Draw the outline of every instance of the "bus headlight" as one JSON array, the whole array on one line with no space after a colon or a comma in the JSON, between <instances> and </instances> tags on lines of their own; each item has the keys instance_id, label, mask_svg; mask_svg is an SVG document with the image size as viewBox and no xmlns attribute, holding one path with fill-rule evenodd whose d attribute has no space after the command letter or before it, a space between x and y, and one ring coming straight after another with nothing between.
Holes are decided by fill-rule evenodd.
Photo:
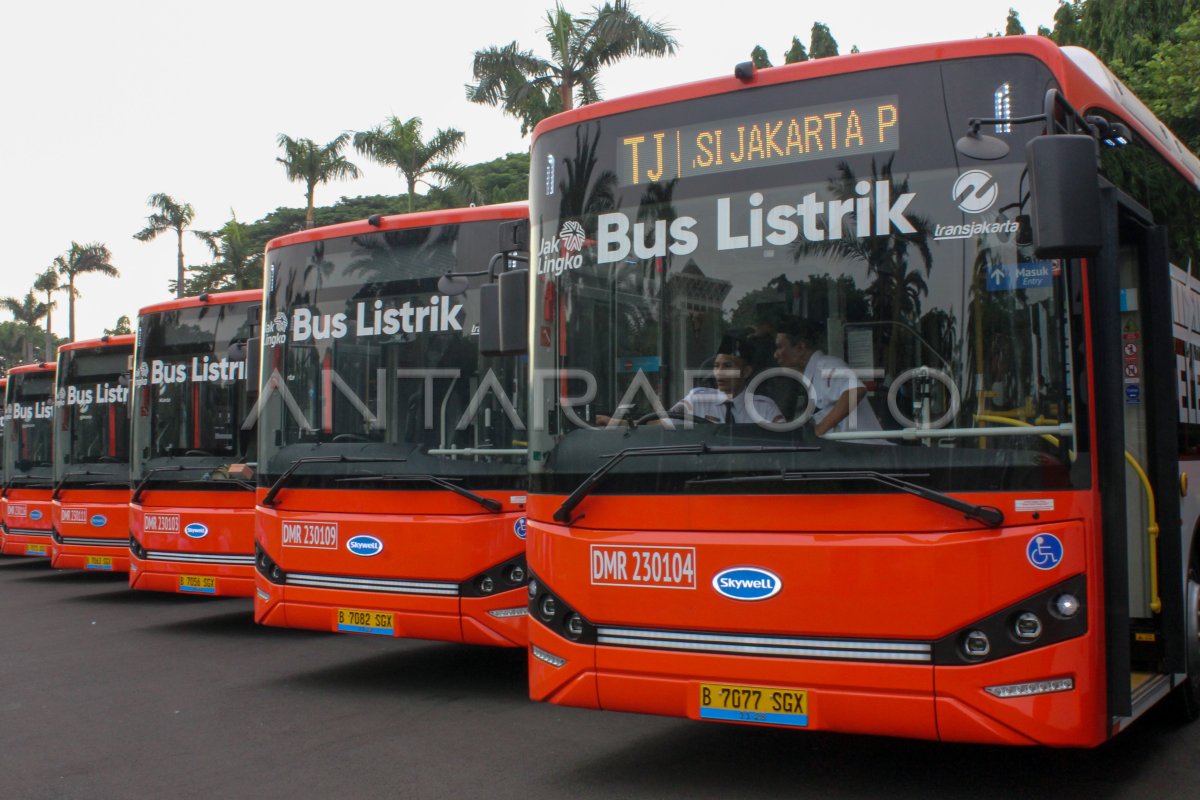
<instances>
[{"instance_id":1,"label":"bus headlight","mask_svg":"<svg viewBox=\"0 0 1200 800\"><path fill-rule=\"evenodd\" d=\"M1066 593L1058 596L1054 602L1054 609L1058 615L1065 619L1073 618L1078 612L1081 604L1077 598L1072 594Z\"/></svg>"}]
</instances>

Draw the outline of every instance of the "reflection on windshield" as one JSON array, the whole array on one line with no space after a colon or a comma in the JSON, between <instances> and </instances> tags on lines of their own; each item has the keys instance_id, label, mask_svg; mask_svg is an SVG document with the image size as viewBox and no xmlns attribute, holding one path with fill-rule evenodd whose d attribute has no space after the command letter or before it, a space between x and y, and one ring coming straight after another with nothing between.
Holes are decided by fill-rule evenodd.
<instances>
[{"instance_id":1,"label":"reflection on windshield","mask_svg":"<svg viewBox=\"0 0 1200 800\"><path fill-rule=\"evenodd\" d=\"M535 374L564 374L547 414L530 421L531 468L544 490L569 491L609 452L684 443L823 443L790 457L669 458L625 464L606 483L622 491L682 490L697 477L788 470L898 470L939 488L1062 488L1086 484L1074 390L1083 362L1071 297L1080 290L1070 264L1034 259L1028 235L1028 188L1018 140L1008 158L979 167L956 165L949 108L987 116L986 97L903 90L895 99L895 151L860 154L827 146L806 161L756 169L726 166L719 176L684 166L667 180L646 172L629 179L628 145L650 128L706 136L715 127L744 133L723 155L749 157L756 115L773 120L786 103L815 104L883 95L883 87L906 85L901 75L878 71L695 101L551 131L536 141L533 163L546 172L530 181L544 193L531 199L537 262L534 301L545 320L532 341ZM921 85L965 86L949 65L921 65ZM996 59L988 64L994 73L1019 72L1040 90L1044 80L1030 63ZM1040 91L1014 91L1034 114ZM754 482L724 481L718 491L744 490ZM1015 127L1009 138L1029 135Z\"/></svg>"},{"instance_id":2,"label":"reflection on windshield","mask_svg":"<svg viewBox=\"0 0 1200 800\"><path fill-rule=\"evenodd\" d=\"M473 488L517 485L523 475L526 446L523 424L526 368L521 359L483 357L478 353L480 277L463 295L440 295L437 279L447 272L475 271L486 265L497 248L499 219L389 231L285 246L267 254L271 281L265 327L261 409L264 417L260 478L267 486L303 458L309 466L289 480L345 488L367 484L402 486L387 476L408 475L460 476ZM360 459L373 459L375 479L329 485L328 475L351 475Z\"/></svg>"},{"instance_id":3,"label":"reflection on windshield","mask_svg":"<svg viewBox=\"0 0 1200 800\"><path fill-rule=\"evenodd\" d=\"M9 485L49 484L52 479L52 432L54 371L38 373L10 373L5 407L4 474Z\"/></svg>"},{"instance_id":4,"label":"reflection on windshield","mask_svg":"<svg viewBox=\"0 0 1200 800\"><path fill-rule=\"evenodd\" d=\"M152 313L140 319L139 347L134 382L133 477L140 481L155 469L169 464L205 470L205 475L217 479L226 478L231 465L253 461L254 418L247 351L248 343L256 334L262 304L244 301L232 303L211 303L203 306Z\"/></svg>"},{"instance_id":5,"label":"reflection on windshield","mask_svg":"<svg viewBox=\"0 0 1200 800\"><path fill-rule=\"evenodd\" d=\"M129 369L133 347L127 347L68 351L62 354L55 404L55 481L95 482L103 478L124 482L128 480L129 440L129 403L132 381Z\"/></svg>"}]
</instances>

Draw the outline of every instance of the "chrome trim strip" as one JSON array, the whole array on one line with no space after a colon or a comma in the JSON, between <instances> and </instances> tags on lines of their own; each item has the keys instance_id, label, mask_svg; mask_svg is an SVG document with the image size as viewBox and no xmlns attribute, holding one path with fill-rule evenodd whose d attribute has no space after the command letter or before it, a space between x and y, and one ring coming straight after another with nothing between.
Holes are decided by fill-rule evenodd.
<instances>
[{"instance_id":1,"label":"chrome trim strip","mask_svg":"<svg viewBox=\"0 0 1200 800\"><path fill-rule=\"evenodd\" d=\"M930 643L899 641L867 640L847 640L795 637L717 634L695 632L599 627L597 631L597 644L617 646L719 653L731 653L779 657L924 663L932 663L932 647Z\"/></svg>"},{"instance_id":2,"label":"chrome trim strip","mask_svg":"<svg viewBox=\"0 0 1200 800\"><path fill-rule=\"evenodd\" d=\"M459 596L459 586L455 583L424 581L361 578L298 573L287 573L285 585L327 589L339 589L406 594L445 596Z\"/></svg>"},{"instance_id":3,"label":"chrome trim strip","mask_svg":"<svg viewBox=\"0 0 1200 800\"><path fill-rule=\"evenodd\" d=\"M187 553L163 551L147 551L145 560L160 562L198 563L224 565L253 566L256 558L252 555L216 554Z\"/></svg>"},{"instance_id":4,"label":"chrome trim strip","mask_svg":"<svg viewBox=\"0 0 1200 800\"><path fill-rule=\"evenodd\" d=\"M49 538L52 534L52 530L41 530L7 527L5 532L9 535L32 536L46 537Z\"/></svg>"},{"instance_id":5,"label":"chrome trim strip","mask_svg":"<svg viewBox=\"0 0 1200 800\"><path fill-rule=\"evenodd\" d=\"M115 539L103 538L71 537L65 537L60 535L59 538L62 544L81 546L92 546L128 548L129 543L128 538Z\"/></svg>"}]
</instances>

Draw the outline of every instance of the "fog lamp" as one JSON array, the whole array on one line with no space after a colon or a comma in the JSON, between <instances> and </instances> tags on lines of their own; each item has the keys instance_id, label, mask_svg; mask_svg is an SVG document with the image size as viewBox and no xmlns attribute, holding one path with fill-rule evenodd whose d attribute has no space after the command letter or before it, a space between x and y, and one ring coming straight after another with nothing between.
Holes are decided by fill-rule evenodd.
<instances>
[{"instance_id":1,"label":"fog lamp","mask_svg":"<svg viewBox=\"0 0 1200 800\"><path fill-rule=\"evenodd\" d=\"M979 630L973 630L966 635L963 642L962 648L965 655L970 658L982 658L988 655L990 651L990 640L984 632Z\"/></svg>"},{"instance_id":2,"label":"fog lamp","mask_svg":"<svg viewBox=\"0 0 1200 800\"><path fill-rule=\"evenodd\" d=\"M1042 634L1042 624L1039 618L1034 614L1030 612L1026 612L1019 615L1015 621L1014 626L1014 632L1016 637L1021 640L1030 641L1037 639Z\"/></svg>"}]
</instances>

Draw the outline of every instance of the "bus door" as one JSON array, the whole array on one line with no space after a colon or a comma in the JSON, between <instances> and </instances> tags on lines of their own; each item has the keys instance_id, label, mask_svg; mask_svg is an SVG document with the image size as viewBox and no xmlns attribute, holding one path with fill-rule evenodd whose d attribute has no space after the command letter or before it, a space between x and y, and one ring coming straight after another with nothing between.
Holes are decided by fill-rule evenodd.
<instances>
[{"instance_id":1,"label":"bus door","mask_svg":"<svg viewBox=\"0 0 1200 800\"><path fill-rule=\"evenodd\" d=\"M1093 286L1095 347L1098 480L1103 509L1109 705L1114 724L1122 727L1171 690L1172 676L1184 673L1182 595L1178 576L1182 574L1178 457L1178 398L1169 270L1165 228L1154 225L1149 212L1113 188L1104 189L1105 244L1093 275L1102 286Z\"/></svg>"}]
</instances>

